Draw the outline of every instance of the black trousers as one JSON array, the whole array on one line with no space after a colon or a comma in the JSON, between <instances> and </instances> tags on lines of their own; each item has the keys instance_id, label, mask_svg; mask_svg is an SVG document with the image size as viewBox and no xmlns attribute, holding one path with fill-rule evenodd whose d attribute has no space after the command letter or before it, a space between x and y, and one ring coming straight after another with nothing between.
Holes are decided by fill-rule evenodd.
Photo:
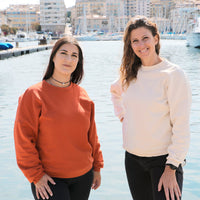
<instances>
[{"instance_id":1,"label":"black trousers","mask_svg":"<svg viewBox=\"0 0 200 200\"><path fill-rule=\"evenodd\" d=\"M163 187L159 193L158 191L158 184L161 176L164 171L165 167L166 159L167 155L152 157L141 157L125 152L125 165L128 182L131 193L134 200L166 200L164 191ZM178 168L176 171L176 176L179 187L182 193L183 177L183 172L182 167L180 164Z\"/></svg>"},{"instance_id":2,"label":"black trousers","mask_svg":"<svg viewBox=\"0 0 200 200\"><path fill-rule=\"evenodd\" d=\"M93 169L87 173L79 177L73 178L53 178L56 184L54 185L53 186L50 182L49 185L53 193L53 197L49 195L49 200L88 200L92 184L93 180ZM34 183L31 183L31 187L33 195L35 199L36 200L38 200L36 196L36 192ZM41 200L42 200L42 198L38 199Z\"/></svg>"}]
</instances>

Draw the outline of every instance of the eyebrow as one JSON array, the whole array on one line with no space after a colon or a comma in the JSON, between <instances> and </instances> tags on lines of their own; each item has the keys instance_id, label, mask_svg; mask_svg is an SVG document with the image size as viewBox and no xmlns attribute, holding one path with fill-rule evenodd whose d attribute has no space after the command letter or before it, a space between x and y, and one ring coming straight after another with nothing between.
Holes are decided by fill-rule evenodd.
<instances>
[{"instance_id":1,"label":"eyebrow","mask_svg":"<svg viewBox=\"0 0 200 200\"><path fill-rule=\"evenodd\" d=\"M60 51L69 52L67 50L61 49ZM78 53L74 52L71 53L74 54L78 55Z\"/></svg>"},{"instance_id":2,"label":"eyebrow","mask_svg":"<svg viewBox=\"0 0 200 200\"><path fill-rule=\"evenodd\" d=\"M140 37L144 38L145 37L150 37L147 35L143 35ZM132 40L139 39L137 38L132 38Z\"/></svg>"}]
</instances>

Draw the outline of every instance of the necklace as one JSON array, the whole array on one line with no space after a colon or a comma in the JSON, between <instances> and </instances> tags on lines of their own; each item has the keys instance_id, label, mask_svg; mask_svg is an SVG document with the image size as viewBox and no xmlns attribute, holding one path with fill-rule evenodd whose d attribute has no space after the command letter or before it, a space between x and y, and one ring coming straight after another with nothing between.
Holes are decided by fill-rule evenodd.
<instances>
[{"instance_id":1,"label":"necklace","mask_svg":"<svg viewBox=\"0 0 200 200\"><path fill-rule=\"evenodd\" d=\"M52 75L51 77L52 79L57 82L63 85L68 84L66 83L70 83L70 81L64 82L59 81L54 78L53 77Z\"/></svg>"}]
</instances>

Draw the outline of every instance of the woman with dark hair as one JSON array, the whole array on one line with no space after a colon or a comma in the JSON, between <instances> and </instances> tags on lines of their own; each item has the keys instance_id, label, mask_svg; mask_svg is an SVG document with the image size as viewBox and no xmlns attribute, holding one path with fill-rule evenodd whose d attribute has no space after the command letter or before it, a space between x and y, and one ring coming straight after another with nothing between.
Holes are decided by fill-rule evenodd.
<instances>
[{"instance_id":1,"label":"woman with dark hair","mask_svg":"<svg viewBox=\"0 0 200 200\"><path fill-rule=\"evenodd\" d=\"M75 200L79 199L84 200L88 199L91 187L96 190L100 185L101 181L100 168L103 168L103 159L97 134L96 129L94 113L94 104L88 96L85 90L78 85L82 79L83 75L83 55L80 47L76 40L72 37L58 39L53 48L50 57L47 69L42 81L28 88L23 95L20 96L16 117L14 130L14 134L17 162L19 167L27 178L31 184L32 192L35 199L68 200Z\"/></svg>"},{"instance_id":2,"label":"woman with dark hair","mask_svg":"<svg viewBox=\"0 0 200 200\"><path fill-rule=\"evenodd\" d=\"M156 25L145 17L141 16L137 16L128 22L124 35L124 48L122 62L120 69L120 78L111 85L111 92L115 113L119 118L122 123L123 139L123 146L125 150L125 167L130 190L134 200L168 200L181 199L183 176L182 163L183 165L189 146L190 137L189 124L189 117L191 101L191 93L188 81L185 74L181 68L165 59L159 56L160 46L160 37Z\"/></svg>"}]
</instances>

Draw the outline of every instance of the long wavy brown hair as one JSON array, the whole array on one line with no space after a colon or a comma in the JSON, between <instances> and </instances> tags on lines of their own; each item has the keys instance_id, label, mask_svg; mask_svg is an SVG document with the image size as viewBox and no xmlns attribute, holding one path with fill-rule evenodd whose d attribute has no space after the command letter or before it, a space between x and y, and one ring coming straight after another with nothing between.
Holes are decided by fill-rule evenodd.
<instances>
[{"instance_id":1,"label":"long wavy brown hair","mask_svg":"<svg viewBox=\"0 0 200 200\"><path fill-rule=\"evenodd\" d=\"M158 43L155 46L156 53L159 55L160 49L160 37L156 24L152 22L147 18L144 16L136 16L130 20L127 24L124 35L123 39L124 43L123 53L122 62L120 68L120 77L123 86L128 87L130 83L132 80L137 78L137 74L139 69L141 66L141 61L139 57L135 54L131 46L131 41L130 37L132 30L136 29L140 27L144 27L151 31L152 35L155 36L157 35L158 39Z\"/></svg>"}]
</instances>

